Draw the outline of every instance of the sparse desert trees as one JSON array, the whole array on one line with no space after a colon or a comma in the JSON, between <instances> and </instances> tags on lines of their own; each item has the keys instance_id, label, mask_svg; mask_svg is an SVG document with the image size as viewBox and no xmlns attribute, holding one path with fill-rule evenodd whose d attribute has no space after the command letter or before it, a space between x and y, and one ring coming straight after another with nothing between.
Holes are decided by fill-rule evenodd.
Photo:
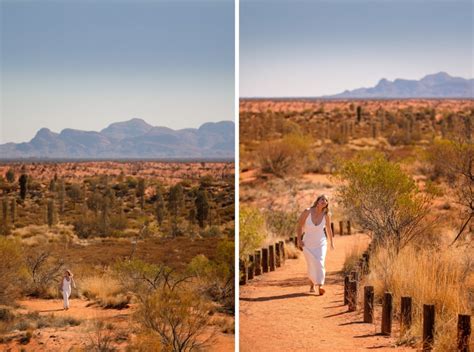
<instances>
[{"instance_id":1,"label":"sparse desert trees","mask_svg":"<svg viewBox=\"0 0 474 352\"><path fill-rule=\"evenodd\" d=\"M374 241L379 244L389 240L394 244L397 252L412 240L426 231L425 219L428 214L430 201L430 195L421 193L412 178L405 174L397 164L387 161L383 155L377 154L365 160L361 157L344 163L340 170L338 175L342 183L338 190L338 197L351 219L355 220L363 229L369 231L373 236Z\"/></svg>"}]
</instances>

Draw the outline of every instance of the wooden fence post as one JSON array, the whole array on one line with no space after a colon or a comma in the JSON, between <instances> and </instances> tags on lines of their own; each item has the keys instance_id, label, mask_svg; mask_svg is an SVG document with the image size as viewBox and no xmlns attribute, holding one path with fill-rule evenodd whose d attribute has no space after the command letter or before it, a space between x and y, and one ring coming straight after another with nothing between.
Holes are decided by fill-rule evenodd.
<instances>
[{"instance_id":1,"label":"wooden fence post","mask_svg":"<svg viewBox=\"0 0 474 352\"><path fill-rule=\"evenodd\" d=\"M275 242L274 246L275 248L275 263L276 267L281 267L281 253L280 246L279 242Z\"/></svg>"},{"instance_id":2,"label":"wooden fence post","mask_svg":"<svg viewBox=\"0 0 474 352\"><path fill-rule=\"evenodd\" d=\"M254 255L249 255L249 264L247 272L247 278L248 280L252 280L254 278L255 268L254 259Z\"/></svg>"},{"instance_id":3,"label":"wooden fence post","mask_svg":"<svg viewBox=\"0 0 474 352\"><path fill-rule=\"evenodd\" d=\"M374 287L372 286L365 286L364 289L364 322L367 323L373 323L373 319L374 295Z\"/></svg>"},{"instance_id":4,"label":"wooden fence post","mask_svg":"<svg viewBox=\"0 0 474 352\"><path fill-rule=\"evenodd\" d=\"M348 275L347 274L344 278L344 305L347 305L349 301L348 299L349 293L349 283L350 279Z\"/></svg>"},{"instance_id":5,"label":"wooden fence post","mask_svg":"<svg viewBox=\"0 0 474 352\"><path fill-rule=\"evenodd\" d=\"M435 316L435 306L433 305L424 304L423 307L423 351L431 351L433 346L434 340Z\"/></svg>"},{"instance_id":6,"label":"wooden fence post","mask_svg":"<svg viewBox=\"0 0 474 352\"><path fill-rule=\"evenodd\" d=\"M239 284L241 285L245 285L247 281L247 272L246 268L245 263L243 260L239 259L239 267L240 277Z\"/></svg>"},{"instance_id":7,"label":"wooden fence post","mask_svg":"<svg viewBox=\"0 0 474 352\"><path fill-rule=\"evenodd\" d=\"M349 283L348 307L348 311L356 311L357 309L358 288L358 286L357 281L354 280L350 280Z\"/></svg>"},{"instance_id":8,"label":"wooden fence post","mask_svg":"<svg viewBox=\"0 0 474 352\"><path fill-rule=\"evenodd\" d=\"M255 276L261 275L262 273L262 267L261 252L260 250L256 250L255 253L255 262L254 260L255 268Z\"/></svg>"},{"instance_id":9,"label":"wooden fence post","mask_svg":"<svg viewBox=\"0 0 474 352\"><path fill-rule=\"evenodd\" d=\"M334 237L336 234L334 231L334 224L332 221L330 225L331 226L331 230Z\"/></svg>"},{"instance_id":10,"label":"wooden fence post","mask_svg":"<svg viewBox=\"0 0 474 352\"><path fill-rule=\"evenodd\" d=\"M275 253L273 245L269 245L268 249L269 253L269 267L270 271L275 271Z\"/></svg>"},{"instance_id":11,"label":"wooden fence post","mask_svg":"<svg viewBox=\"0 0 474 352\"><path fill-rule=\"evenodd\" d=\"M285 242L283 241L278 242L280 243L281 259L282 264L284 264L286 258L285 247Z\"/></svg>"},{"instance_id":12,"label":"wooden fence post","mask_svg":"<svg viewBox=\"0 0 474 352\"><path fill-rule=\"evenodd\" d=\"M410 328L412 323L412 297L408 297L404 296L406 297L401 297L401 310L400 329L400 333L402 337Z\"/></svg>"},{"instance_id":13,"label":"wooden fence post","mask_svg":"<svg viewBox=\"0 0 474 352\"><path fill-rule=\"evenodd\" d=\"M349 219L347 222L347 235L351 235L351 222Z\"/></svg>"},{"instance_id":14,"label":"wooden fence post","mask_svg":"<svg viewBox=\"0 0 474 352\"><path fill-rule=\"evenodd\" d=\"M463 352L469 352L469 344L471 332L471 319L470 315L465 315L459 314L458 317L458 328L457 339L458 351Z\"/></svg>"},{"instance_id":15,"label":"wooden fence post","mask_svg":"<svg viewBox=\"0 0 474 352\"><path fill-rule=\"evenodd\" d=\"M382 310L382 326L381 333L384 335L391 335L392 321L393 312L392 311L392 294L389 292L385 292Z\"/></svg>"},{"instance_id":16,"label":"wooden fence post","mask_svg":"<svg viewBox=\"0 0 474 352\"><path fill-rule=\"evenodd\" d=\"M262 248L262 272L264 273L268 273L269 271L269 257L268 248Z\"/></svg>"},{"instance_id":17,"label":"wooden fence post","mask_svg":"<svg viewBox=\"0 0 474 352\"><path fill-rule=\"evenodd\" d=\"M339 221L340 236L343 236L344 235L343 222L344 221Z\"/></svg>"}]
</instances>

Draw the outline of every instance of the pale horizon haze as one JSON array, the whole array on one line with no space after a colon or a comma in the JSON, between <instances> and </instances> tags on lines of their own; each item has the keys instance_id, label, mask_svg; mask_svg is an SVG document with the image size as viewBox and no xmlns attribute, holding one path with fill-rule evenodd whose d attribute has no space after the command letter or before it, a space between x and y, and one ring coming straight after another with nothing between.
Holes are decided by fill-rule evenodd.
<instances>
[{"instance_id":1,"label":"pale horizon haze","mask_svg":"<svg viewBox=\"0 0 474 352\"><path fill-rule=\"evenodd\" d=\"M0 86L1 92L0 143L30 141L39 129L45 127L55 132L68 128L92 131L99 131L112 123L139 117L154 126L164 126L175 129L196 128L206 122L234 120L234 2L230 0L180 0L176 1L154 0L105 0L101 1L83 0L54 0L24 1L0 0L1 25Z\"/></svg>"},{"instance_id":2,"label":"pale horizon haze","mask_svg":"<svg viewBox=\"0 0 474 352\"><path fill-rule=\"evenodd\" d=\"M375 86L382 77L392 81L396 78L418 80L427 75L442 72L467 79L473 78L474 62L473 52L474 44L473 2L464 0L290 0L240 0L240 97L320 97L358 88Z\"/></svg>"}]
</instances>

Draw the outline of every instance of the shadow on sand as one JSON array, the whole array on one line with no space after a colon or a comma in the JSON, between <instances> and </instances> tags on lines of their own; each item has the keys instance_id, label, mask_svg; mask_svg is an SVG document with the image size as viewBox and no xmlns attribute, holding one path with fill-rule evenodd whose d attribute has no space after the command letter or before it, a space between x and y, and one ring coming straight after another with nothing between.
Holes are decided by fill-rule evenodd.
<instances>
[{"instance_id":1,"label":"shadow on sand","mask_svg":"<svg viewBox=\"0 0 474 352\"><path fill-rule=\"evenodd\" d=\"M293 294L288 294L276 296L272 296L262 297L250 298L242 297L239 299L243 301L254 302L261 302L275 300L285 299L303 297L317 297L319 296L313 294L307 293L291 293Z\"/></svg>"}]
</instances>

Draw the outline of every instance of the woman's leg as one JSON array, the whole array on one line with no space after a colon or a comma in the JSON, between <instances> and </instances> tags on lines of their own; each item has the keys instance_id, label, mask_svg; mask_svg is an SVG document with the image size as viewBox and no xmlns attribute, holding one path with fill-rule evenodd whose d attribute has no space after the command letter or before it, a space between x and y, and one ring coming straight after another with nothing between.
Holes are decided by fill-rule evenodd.
<instances>
[{"instance_id":1,"label":"woman's leg","mask_svg":"<svg viewBox=\"0 0 474 352\"><path fill-rule=\"evenodd\" d=\"M64 309L69 309L69 292L68 292L65 290L63 290L63 301Z\"/></svg>"},{"instance_id":2,"label":"woman's leg","mask_svg":"<svg viewBox=\"0 0 474 352\"><path fill-rule=\"evenodd\" d=\"M307 275L311 282L310 287L310 292L314 292L315 290L315 285L317 285L317 269L315 263L315 258L312 252L312 251L305 247L303 247L303 251L305 258L307 266Z\"/></svg>"}]
</instances>

